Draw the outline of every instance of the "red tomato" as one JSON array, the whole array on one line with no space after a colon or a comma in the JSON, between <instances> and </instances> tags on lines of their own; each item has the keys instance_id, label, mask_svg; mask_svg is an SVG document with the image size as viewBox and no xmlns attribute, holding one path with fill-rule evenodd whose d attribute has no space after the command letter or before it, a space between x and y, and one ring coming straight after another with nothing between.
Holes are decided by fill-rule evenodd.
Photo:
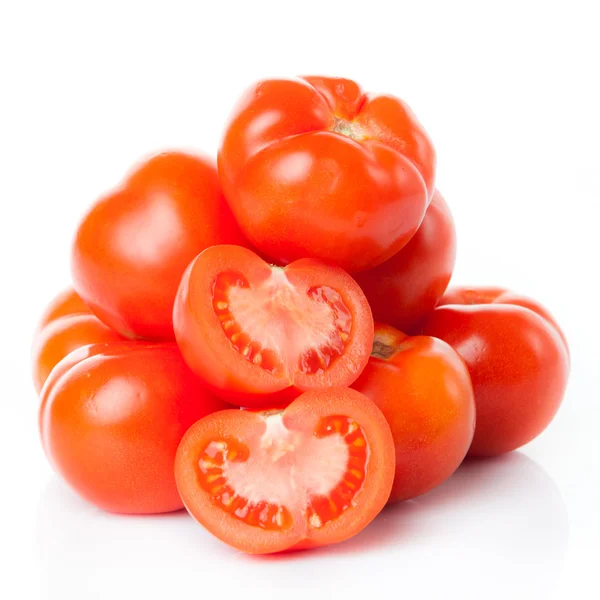
<instances>
[{"instance_id":1,"label":"red tomato","mask_svg":"<svg viewBox=\"0 0 600 600\"><path fill-rule=\"evenodd\" d=\"M257 83L247 91L234 110L219 153L219 172L227 199L245 235L261 251L282 263L308 257L332 261L348 271L357 271L373 267L391 257L407 243L419 227L434 188L435 170L435 152L427 135L408 106L401 100L392 96L367 94L352 80L320 77L306 77L298 79L267 80Z\"/></svg>"},{"instance_id":2,"label":"red tomato","mask_svg":"<svg viewBox=\"0 0 600 600\"><path fill-rule=\"evenodd\" d=\"M60 292L46 308L40 320L36 335L40 333L45 327L57 319L65 316L77 314L92 314L91 310L71 287Z\"/></svg>"},{"instance_id":3,"label":"red tomato","mask_svg":"<svg viewBox=\"0 0 600 600\"><path fill-rule=\"evenodd\" d=\"M77 313L57 318L41 329L35 338L33 349L33 378L36 391L40 392L44 383L55 366L67 355L78 348L91 344L122 341L123 337L105 325L91 313Z\"/></svg>"},{"instance_id":4,"label":"red tomato","mask_svg":"<svg viewBox=\"0 0 600 600\"><path fill-rule=\"evenodd\" d=\"M341 269L310 259L299 260L284 268L269 265L250 250L236 246L214 246L204 251L191 263L183 277L174 307L174 324L177 341L186 361L197 374L223 397L245 406L264 406L281 400L281 391L288 401L302 391L352 384L367 363L373 339L373 320L367 300L355 281Z\"/></svg>"},{"instance_id":5,"label":"red tomato","mask_svg":"<svg viewBox=\"0 0 600 600\"><path fill-rule=\"evenodd\" d=\"M392 435L383 415L372 402L354 390L334 388L304 393L284 411L255 412L234 410L224 411L202 419L185 434L177 453L174 475L185 506L195 519L221 540L238 549L251 553L271 553L293 548L304 548L341 542L362 530L380 511L388 499L394 475L394 452Z\"/></svg>"},{"instance_id":6,"label":"red tomato","mask_svg":"<svg viewBox=\"0 0 600 600\"><path fill-rule=\"evenodd\" d=\"M96 203L81 223L74 242L72 264L75 289L102 321L125 336L158 339L173 339L172 316L173 302L180 279L189 262L203 249L214 244L225 243L245 244L241 234L222 195L216 170L211 161L202 157L174 152L154 156L137 168L118 189Z\"/></svg>"},{"instance_id":7,"label":"red tomato","mask_svg":"<svg viewBox=\"0 0 600 600\"><path fill-rule=\"evenodd\" d=\"M570 368L569 354L564 336L547 310L534 301L498 288L459 288L448 292L438 307L433 311L423 327L424 333L440 338L452 345L467 363L474 387L477 415L475 435L468 454L477 456L491 456L515 450L535 438L548 426L562 402Z\"/></svg>"},{"instance_id":8,"label":"red tomato","mask_svg":"<svg viewBox=\"0 0 600 600\"><path fill-rule=\"evenodd\" d=\"M157 344L130 341L81 348L68 356L54 370L43 389L40 413L40 430L44 449L54 468L80 496L105 510L122 513L156 513L182 509L173 474L174 460L178 444L186 430L199 419L226 406L210 395L186 366L175 344Z\"/></svg>"},{"instance_id":9,"label":"red tomato","mask_svg":"<svg viewBox=\"0 0 600 600\"><path fill-rule=\"evenodd\" d=\"M381 265L355 275L356 280L364 291L371 306L375 320L388 323L404 331L412 332L422 320L436 305L443 295L450 280L454 268L456 253L456 237L454 223L449 207L440 193L436 190L423 222L418 231L405 247Z\"/></svg>"},{"instance_id":10,"label":"red tomato","mask_svg":"<svg viewBox=\"0 0 600 600\"><path fill-rule=\"evenodd\" d=\"M425 493L449 478L462 462L472 441L475 427L475 406L472 386L468 370L462 359L448 344L435 338L423 336L411 337L387 325L376 325L373 349L368 365L352 387L367 396L380 408L391 428L396 452L396 472L390 502L410 499Z\"/></svg>"}]
</instances>

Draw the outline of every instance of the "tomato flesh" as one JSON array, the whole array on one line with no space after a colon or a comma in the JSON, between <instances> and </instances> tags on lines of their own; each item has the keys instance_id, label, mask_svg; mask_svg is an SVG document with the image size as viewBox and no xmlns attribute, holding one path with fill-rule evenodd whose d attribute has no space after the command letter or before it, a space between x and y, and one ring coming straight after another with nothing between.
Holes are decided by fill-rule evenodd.
<instances>
[{"instance_id":1,"label":"tomato flesh","mask_svg":"<svg viewBox=\"0 0 600 600\"><path fill-rule=\"evenodd\" d=\"M213 306L221 324L222 329L234 348L247 360L269 372L282 376L292 377L297 370L309 375L328 368L332 360L342 355L351 331L352 317L338 292L326 286L311 287L305 294L300 293L290 282L281 268L272 266L271 275L262 283L252 289L244 276L231 273L221 273L217 277L213 294Z\"/></svg>"},{"instance_id":2,"label":"tomato flesh","mask_svg":"<svg viewBox=\"0 0 600 600\"><path fill-rule=\"evenodd\" d=\"M391 489L395 459L391 432L385 418L372 401L354 390L337 388L305 393L283 411L254 412L248 411L224 411L200 420L188 432L180 444L175 465L176 480L184 503L192 515L216 536L235 547L250 552L263 553L339 542L360 531L385 505Z\"/></svg>"},{"instance_id":3,"label":"tomato flesh","mask_svg":"<svg viewBox=\"0 0 600 600\"><path fill-rule=\"evenodd\" d=\"M354 497L360 491L365 475L368 447L363 431L354 420L338 415L321 418L313 432L294 431L285 427L281 411L265 417L264 434L245 443L233 438L212 439L205 447L198 462L198 480L203 489L209 493L213 502L225 511L246 524L272 530L291 529L295 519L305 515L307 527L318 528L337 517L350 507Z\"/></svg>"},{"instance_id":4,"label":"tomato flesh","mask_svg":"<svg viewBox=\"0 0 600 600\"><path fill-rule=\"evenodd\" d=\"M250 250L234 246L214 246L201 253L184 274L174 306L174 325L176 337L186 362L220 396L233 403L248 407L265 407L284 406L304 390L349 386L366 366L372 343L373 323L371 311L366 298L356 282L341 269L318 261L304 259L283 267L269 265Z\"/></svg>"}]
</instances>

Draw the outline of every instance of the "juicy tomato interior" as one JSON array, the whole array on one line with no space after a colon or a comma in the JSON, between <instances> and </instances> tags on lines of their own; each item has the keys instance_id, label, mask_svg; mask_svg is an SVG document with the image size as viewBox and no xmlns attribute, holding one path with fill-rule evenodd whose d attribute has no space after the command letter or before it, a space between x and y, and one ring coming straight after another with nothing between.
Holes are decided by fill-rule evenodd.
<instances>
[{"instance_id":1,"label":"juicy tomato interior","mask_svg":"<svg viewBox=\"0 0 600 600\"><path fill-rule=\"evenodd\" d=\"M351 333L352 316L338 291L326 286L315 286L303 291L292 284L281 267L272 267L267 277L251 286L243 275L230 272L220 273L216 279L213 292L213 307L224 333L231 343L232 347L248 361L275 375L292 379L296 372L312 374L327 370L332 362L343 354Z\"/></svg>"},{"instance_id":2,"label":"juicy tomato interior","mask_svg":"<svg viewBox=\"0 0 600 600\"><path fill-rule=\"evenodd\" d=\"M356 421L341 415L330 416L320 419L313 431L301 431L287 428L281 412L265 415L263 433L242 442L236 438L225 437L210 440L202 451L197 468L198 482L209 495L215 505L244 523L265 529L280 531L293 528L295 520L301 520L307 528L319 529L342 514L349 508L364 482L369 448L363 430Z\"/></svg>"},{"instance_id":3,"label":"juicy tomato interior","mask_svg":"<svg viewBox=\"0 0 600 600\"><path fill-rule=\"evenodd\" d=\"M188 365L214 392L232 403L247 407L271 409L284 406L304 391L352 385L367 364L373 341L373 317L366 297L354 279L339 267L311 259L301 259L283 267L270 265L247 248L223 245L211 247L199 254L184 273L174 306L174 329L178 344Z\"/></svg>"},{"instance_id":4,"label":"juicy tomato interior","mask_svg":"<svg viewBox=\"0 0 600 600\"><path fill-rule=\"evenodd\" d=\"M198 421L185 435L178 449L175 467L177 486L186 507L193 517L221 540L241 550L252 553L269 553L342 542L360 531L383 509L390 495L395 471L394 442L390 428L383 414L371 400L355 390L343 387L305 392L282 411L273 410L260 412L233 410L217 412Z\"/></svg>"}]
</instances>

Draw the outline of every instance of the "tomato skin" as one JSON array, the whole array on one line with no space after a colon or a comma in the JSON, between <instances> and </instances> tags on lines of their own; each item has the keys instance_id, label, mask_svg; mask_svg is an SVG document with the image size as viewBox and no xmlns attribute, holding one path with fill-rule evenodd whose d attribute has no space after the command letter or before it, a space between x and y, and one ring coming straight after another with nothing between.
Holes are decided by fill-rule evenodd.
<instances>
[{"instance_id":1,"label":"tomato skin","mask_svg":"<svg viewBox=\"0 0 600 600\"><path fill-rule=\"evenodd\" d=\"M183 508L172 473L177 446L185 431L198 419L226 406L206 391L185 365L175 344L157 344L127 341L84 347L67 356L55 369L43 388L40 412L40 429L43 447L53 467L80 496L106 511L135 514L169 512Z\"/></svg>"},{"instance_id":2,"label":"tomato skin","mask_svg":"<svg viewBox=\"0 0 600 600\"><path fill-rule=\"evenodd\" d=\"M34 384L38 395L52 370L64 357L80 347L92 344L111 342L119 342L123 340L122 336L105 325L91 313L77 313L56 318L40 330L34 341L32 356Z\"/></svg>"},{"instance_id":3,"label":"tomato skin","mask_svg":"<svg viewBox=\"0 0 600 600\"><path fill-rule=\"evenodd\" d=\"M456 234L452 215L446 202L438 190L436 190L420 228L406 246L385 262L375 268L355 274L355 278L367 296L376 321L389 324L403 331L412 332L416 331L420 323L437 304L442 297L449 283L454 268L456 255Z\"/></svg>"},{"instance_id":4,"label":"tomato skin","mask_svg":"<svg viewBox=\"0 0 600 600\"><path fill-rule=\"evenodd\" d=\"M92 311L72 288L67 288L58 294L45 309L39 321L36 336L48 325L57 319L65 316L77 314L92 314Z\"/></svg>"},{"instance_id":5,"label":"tomato skin","mask_svg":"<svg viewBox=\"0 0 600 600\"><path fill-rule=\"evenodd\" d=\"M434 189L435 169L435 152L430 140L410 109L399 98L366 94L352 80L320 77L260 81L246 91L233 112L218 155L219 173L226 197L245 235L255 247L282 264L307 257L331 261L350 272L371 268L391 257L407 243L419 227Z\"/></svg>"},{"instance_id":6,"label":"tomato skin","mask_svg":"<svg viewBox=\"0 0 600 600\"><path fill-rule=\"evenodd\" d=\"M474 439L469 452L470 456L492 456L515 450L537 437L551 422L563 399L570 369L570 358L564 335L544 308L536 302L499 288L460 288L450 290L423 326L423 333L443 339L454 347L466 362L472 378L477 412L477 421Z\"/></svg>"},{"instance_id":7,"label":"tomato skin","mask_svg":"<svg viewBox=\"0 0 600 600\"><path fill-rule=\"evenodd\" d=\"M169 152L153 156L136 168L119 188L99 200L84 218L77 231L72 254L72 271L76 291L102 321L128 338L173 340L172 319L173 302L180 278L190 261L207 246L220 243L246 244L223 197L215 167L211 161L203 157L179 152Z\"/></svg>"},{"instance_id":8,"label":"tomato skin","mask_svg":"<svg viewBox=\"0 0 600 600\"><path fill-rule=\"evenodd\" d=\"M295 430L311 432L319 418L339 414L356 420L364 431L369 447L369 461L364 484L352 507L343 514L320 529L309 528L303 515L296 519L292 527L286 531L271 531L237 520L212 502L208 492L199 485L197 470L203 448L217 436L244 440L258 436L265 430L264 413L234 410L223 411L201 419L187 431L180 444L175 463L175 476L178 488L186 508L194 518L217 538L235 548L248 553L262 554L316 547L341 542L358 533L372 521L383 508L389 496L394 474L394 458L393 441L389 426L379 409L362 394L347 388L331 388L327 390L305 392L283 411L283 422Z\"/></svg>"},{"instance_id":9,"label":"tomato skin","mask_svg":"<svg viewBox=\"0 0 600 600\"><path fill-rule=\"evenodd\" d=\"M410 499L425 493L449 478L462 462L472 441L475 428L475 406L472 386L468 370L463 360L448 344L436 338L423 336L411 337L387 325L376 324L374 350L366 368L352 387L370 398L382 412L391 428L396 451L396 474L389 502L396 502Z\"/></svg>"},{"instance_id":10,"label":"tomato skin","mask_svg":"<svg viewBox=\"0 0 600 600\"><path fill-rule=\"evenodd\" d=\"M250 282L265 280L273 269L283 270L278 267L271 267L252 251L238 246L214 246L204 251L190 264L181 281L174 308L174 325L177 342L188 365L214 393L233 404L252 408L285 406L304 391L329 387L344 387L350 385L366 365L372 344L373 328L372 315L367 301L359 287L349 275L337 267L309 259L296 261L283 269L293 285L308 287L312 285L325 285L338 290L354 318L345 353L324 373L312 375L296 374L294 380L284 375L273 375L248 361L234 349L222 330L221 323L212 306L212 299L217 275L224 271L239 273L247 277Z\"/></svg>"}]
</instances>

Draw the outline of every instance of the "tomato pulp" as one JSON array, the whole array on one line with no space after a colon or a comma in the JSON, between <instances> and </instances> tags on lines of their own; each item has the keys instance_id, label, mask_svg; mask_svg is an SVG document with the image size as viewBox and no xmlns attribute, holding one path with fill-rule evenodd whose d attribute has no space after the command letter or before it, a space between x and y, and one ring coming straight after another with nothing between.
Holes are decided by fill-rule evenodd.
<instances>
[{"instance_id":1,"label":"tomato pulp","mask_svg":"<svg viewBox=\"0 0 600 600\"><path fill-rule=\"evenodd\" d=\"M235 246L214 246L201 253L191 264L183 277L174 310L174 323L176 338L186 361L195 372L221 396L243 406L263 406L277 403L274 397L289 399L303 391L352 384L367 363L373 338L373 320L367 300L355 281L341 269L310 259L299 260L283 268L269 265L250 250Z\"/></svg>"},{"instance_id":2,"label":"tomato pulp","mask_svg":"<svg viewBox=\"0 0 600 600\"><path fill-rule=\"evenodd\" d=\"M185 506L195 519L221 540L240 550L252 553L270 553L293 548L297 549L340 542L359 532L379 513L388 499L394 474L394 449L389 426L376 406L362 394L350 389L334 388L305 393L283 411L252 412L235 410L223 411L200 420L185 435L178 450L175 465L176 481Z\"/></svg>"}]
</instances>

